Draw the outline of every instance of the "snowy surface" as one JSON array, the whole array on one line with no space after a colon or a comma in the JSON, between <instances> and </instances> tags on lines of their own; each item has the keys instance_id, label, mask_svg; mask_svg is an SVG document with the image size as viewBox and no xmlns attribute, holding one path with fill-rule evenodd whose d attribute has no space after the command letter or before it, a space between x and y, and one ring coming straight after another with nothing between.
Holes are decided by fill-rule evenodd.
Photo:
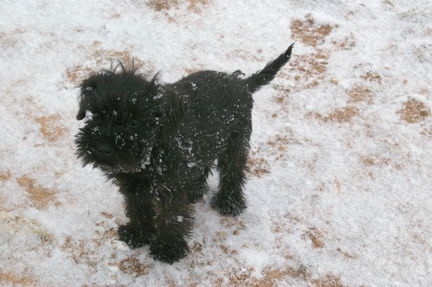
<instances>
[{"instance_id":1,"label":"snowy surface","mask_svg":"<svg viewBox=\"0 0 432 287\"><path fill-rule=\"evenodd\" d=\"M2 0L0 6L0 135L0 286L432 286L432 5L430 0L301 1L297 0L247 1L217 0L165 0L75 1ZM83 168L74 155L74 135L81 124L74 119L77 108L77 85L93 71L108 68L113 60L134 61L150 77L160 70L164 82L173 82L193 71L209 69L231 72L240 69L247 74L254 73L296 41L291 61L271 84L254 95L254 131L251 142L249 181L245 188L249 208L239 218L223 218L209 207L210 194L196 206L196 221L189 243L192 252L179 263L169 265L154 261L146 247L132 251L116 239L116 225L126 223L122 199L113 185L97 170ZM213 194L217 178L210 178Z\"/></svg>"}]
</instances>

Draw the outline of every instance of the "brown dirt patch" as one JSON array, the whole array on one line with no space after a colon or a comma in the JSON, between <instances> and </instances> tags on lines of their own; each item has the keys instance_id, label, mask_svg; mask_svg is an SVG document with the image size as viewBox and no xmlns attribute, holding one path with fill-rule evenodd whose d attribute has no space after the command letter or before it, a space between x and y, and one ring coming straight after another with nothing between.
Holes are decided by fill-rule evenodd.
<instances>
[{"instance_id":1,"label":"brown dirt patch","mask_svg":"<svg viewBox=\"0 0 432 287\"><path fill-rule=\"evenodd\" d=\"M253 278L253 285L251 286L258 287L269 287L278 286L278 282L284 281L283 280L288 277L297 278L304 280L308 280L306 279L310 277L310 274L307 269L304 265L301 265L297 268L290 267L284 270L279 270L269 269L265 270L264 276L261 279Z\"/></svg>"},{"instance_id":2,"label":"brown dirt patch","mask_svg":"<svg viewBox=\"0 0 432 287\"><path fill-rule=\"evenodd\" d=\"M196 13L200 12L200 7L204 5L209 5L211 2L211 0L188 0L188 10L190 11L194 11Z\"/></svg>"},{"instance_id":3,"label":"brown dirt patch","mask_svg":"<svg viewBox=\"0 0 432 287\"><path fill-rule=\"evenodd\" d=\"M178 9L178 6L183 2L176 0L153 0L148 3L149 7L156 11L160 11L172 9ZM187 9L196 13L200 12L200 6L210 4L211 0L187 0L188 4L188 5Z\"/></svg>"},{"instance_id":4,"label":"brown dirt patch","mask_svg":"<svg viewBox=\"0 0 432 287\"><path fill-rule=\"evenodd\" d=\"M4 272L6 273L0 272L0 283L2 283L14 286L34 286L37 284L30 278L28 278L21 275L16 275L10 272Z\"/></svg>"},{"instance_id":5,"label":"brown dirt patch","mask_svg":"<svg viewBox=\"0 0 432 287\"><path fill-rule=\"evenodd\" d=\"M306 232L306 236L312 241L312 247L315 248L323 248L324 246L323 238L324 236L323 232L320 231L316 228L311 228Z\"/></svg>"},{"instance_id":6,"label":"brown dirt patch","mask_svg":"<svg viewBox=\"0 0 432 287\"><path fill-rule=\"evenodd\" d=\"M352 33L344 39L340 41L332 41L332 45L333 43L338 49L347 50L348 50L356 46L356 42L354 38L354 36Z\"/></svg>"},{"instance_id":7,"label":"brown dirt patch","mask_svg":"<svg viewBox=\"0 0 432 287\"><path fill-rule=\"evenodd\" d=\"M342 283L340 282L340 278L332 275L326 275L326 276L318 278L319 279L311 279L310 281L314 286L319 287L343 287Z\"/></svg>"},{"instance_id":8,"label":"brown dirt patch","mask_svg":"<svg viewBox=\"0 0 432 287\"><path fill-rule=\"evenodd\" d=\"M316 52L308 55L296 55L289 63L290 67L289 75L285 74L282 70L281 76L290 77L290 75L295 75L294 78L297 82L296 87L303 89L306 88L315 88L321 83L324 78L327 68L330 51L326 51L321 49L317 49L316 46L325 41L325 39L331 32L333 28L329 25L317 25L310 15L307 15L305 20L296 20L292 21L290 27L292 32L292 36L294 40L300 41L307 45L316 48Z\"/></svg>"},{"instance_id":9,"label":"brown dirt patch","mask_svg":"<svg viewBox=\"0 0 432 287\"><path fill-rule=\"evenodd\" d=\"M56 114L57 115L45 116L34 119L39 125L40 123L40 131L47 140L51 142L54 142L63 137L67 130L59 125L58 122L60 119L60 115Z\"/></svg>"},{"instance_id":10,"label":"brown dirt patch","mask_svg":"<svg viewBox=\"0 0 432 287\"><path fill-rule=\"evenodd\" d=\"M137 277L148 274L150 267L149 265L145 265L140 262L137 258L131 257L126 259L125 259L120 262L118 268L123 272L135 276L133 277Z\"/></svg>"},{"instance_id":11,"label":"brown dirt patch","mask_svg":"<svg viewBox=\"0 0 432 287\"><path fill-rule=\"evenodd\" d=\"M337 109L328 115L326 116L321 115L323 114L317 113L310 113L307 115L312 116L313 116L325 122L335 122L344 123L351 122L352 118L359 115L359 110L355 107L349 106L345 106L347 107Z\"/></svg>"},{"instance_id":12,"label":"brown dirt patch","mask_svg":"<svg viewBox=\"0 0 432 287\"><path fill-rule=\"evenodd\" d=\"M84 67L80 65L78 66L73 67L75 68L71 68L66 71L66 75L69 81L74 84L76 85L80 84L83 79L83 75L81 74L89 74L91 73L91 69L88 67Z\"/></svg>"},{"instance_id":13,"label":"brown dirt patch","mask_svg":"<svg viewBox=\"0 0 432 287\"><path fill-rule=\"evenodd\" d=\"M54 201L53 200L55 195L55 191L41 186L36 184L34 179L32 179L27 175L23 175L23 176L17 179L18 184L26 189L26 191L29 195L32 201L38 208L42 208L46 207L49 203Z\"/></svg>"},{"instance_id":14,"label":"brown dirt patch","mask_svg":"<svg viewBox=\"0 0 432 287\"><path fill-rule=\"evenodd\" d=\"M415 99L410 99L410 100L404 103L402 109L399 110L398 113L401 117L401 119L408 123L416 123L424 120L428 117L430 116L430 109L423 103Z\"/></svg>"},{"instance_id":15,"label":"brown dirt patch","mask_svg":"<svg viewBox=\"0 0 432 287\"><path fill-rule=\"evenodd\" d=\"M372 82L376 82L380 84L382 83L382 77L376 73L368 72L364 75L360 76L361 79Z\"/></svg>"},{"instance_id":16,"label":"brown dirt patch","mask_svg":"<svg viewBox=\"0 0 432 287\"><path fill-rule=\"evenodd\" d=\"M347 252L342 250L343 249L337 248L337 251L344 255L344 257L348 259L352 259L356 258L356 256L351 254Z\"/></svg>"},{"instance_id":17,"label":"brown dirt patch","mask_svg":"<svg viewBox=\"0 0 432 287\"><path fill-rule=\"evenodd\" d=\"M260 177L261 175L270 173L270 165L266 159L262 157L256 157L254 152L251 152L251 154L248 158L248 166L250 170L250 173L257 177Z\"/></svg>"},{"instance_id":18,"label":"brown dirt patch","mask_svg":"<svg viewBox=\"0 0 432 287\"><path fill-rule=\"evenodd\" d=\"M306 20L296 20L292 21L290 27L292 32L292 36L294 40L302 41L305 45L316 46L320 43L324 41L324 38L330 34L333 28L329 25L319 25L315 24L314 20L310 18L310 15L306 15Z\"/></svg>"},{"instance_id":19,"label":"brown dirt patch","mask_svg":"<svg viewBox=\"0 0 432 287\"><path fill-rule=\"evenodd\" d=\"M430 137L432 137L432 128L428 129L426 128L422 130L421 133L423 135Z\"/></svg>"},{"instance_id":20,"label":"brown dirt patch","mask_svg":"<svg viewBox=\"0 0 432 287\"><path fill-rule=\"evenodd\" d=\"M89 240L83 241L85 240L74 240L72 237L68 236L65 241L64 245L61 246L62 250L69 253L76 264L85 264L91 267L95 267L100 262L96 262L96 259L93 259L94 255L96 252L95 248L87 245ZM97 243L96 246L100 246Z\"/></svg>"},{"instance_id":21,"label":"brown dirt patch","mask_svg":"<svg viewBox=\"0 0 432 287\"><path fill-rule=\"evenodd\" d=\"M177 8L178 4L178 1L176 0L153 0L148 3L149 7L156 11L168 10L172 8Z\"/></svg>"},{"instance_id":22,"label":"brown dirt patch","mask_svg":"<svg viewBox=\"0 0 432 287\"><path fill-rule=\"evenodd\" d=\"M361 159L363 163L364 164L368 166L373 166L377 165L381 166L385 165L389 165L390 161L390 159L386 158L382 158L378 156L377 156L369 155L371 156L366 156L361 158Z\"/></svg>"},{"instance_id":23,"label":"brown dirt patch","mask_svg":"<svg viewBox=\"0 0 432 287\"><path fill-rule=\"evenodd\" d=\"M109 238L113 239L117 237L117 232L112 228L107 228L102 232L97 232L97 237L92 239L88 238L84 240L78 240L70 236L66 237L65 243L61 247L62 250L69 254L76 264L84 264L92 268L96 268L100 263L95 255L99 252L98 249L105 244ZM121 270L121 262L116 262L116 256L113 252L111 255L112 261L113 262L107 263L111 266L117 266ZM97 225L98 226L104 225L103 222ZM128 269L128 266L124 267Z\"/></svg>"},{"instance_id":24,"label":"brown dirt patch","mask_svg":"<svg viewBox=\"0 0 432 287\"><path fill-rule=\"evenodd\" d=\"M290 63L290 69L289 73L295 75L294 78L299 84L303 88L313 88L319 85L319 84L324 78L328 63L329 53L323 50L318 50L317 52L309 55L304 55L296 56ZM280 74L284 75L284 71Z\"/></svg>"},{"instance_id":25,"label":"brown dirt patch","mask_svg":"<svg viewBox=\"0 0 432 287\"><path fill-rule=\"evenodd\" d=\"M352 103L367 102L368 104L372 104L373 103L372 98L372 91L366 87L358 85L357 85L347 92L349 96L349 100L348 103Z\"/></svg>"},{"instance_id":26,"label":"brown dirt patch","mask_svg":"<svg viewBox=\"0 0 432 287\"><path fill-rule=\"evenodd\" d=\"M265 271L263 278L259 279L252 277L252 284L246 284L243 286L266 287L278 286L278 282L283 282L287 277L296 278L308 282L308 286L323 287L343 287L342 283L340 282L340 278L330 274L314 279L312 278L311 274L304 265L301 265L297 268L290 267L284 270L279 270L269 269Z\"/></svg>"},{"instance_id":27,"label":"brown dirt patch","mask_svg":"<svg viewBox=\"0 0 432 287\"><path fill-rule=\"evenodd\" d=\"M0 181L6 181L10 179L11 178L11 174L9 170L5 171L7 172L0 172Z\"/></svg>"},{"instance_id":28,"label":"brown dirt patch","mask_svg":"<svg viewBox=\"0 0 432 287\"><path fill-rule=\"evenodd\" d=\"M278 135L274 138L276 139L270 140L267 143L267 144L274 148L276 148L279 152L283 152L287 151L287 146L288 146L293 143L293 139L286 136L282 136Z\"/></svg>"},{"instance_id":29,"label":"brown dirt patch","mask_svg":"<svg viewBox=\"0 0 432 287\"><path fill-rule=\"evenodd\" d=\"M330 121L342 123L346 122L350 122L352 118L359 115L359 110L354 107L349 106L339 109L337 109L333 112L324 118L325 123L326 122Z\"/></svg>"}]
</instances>

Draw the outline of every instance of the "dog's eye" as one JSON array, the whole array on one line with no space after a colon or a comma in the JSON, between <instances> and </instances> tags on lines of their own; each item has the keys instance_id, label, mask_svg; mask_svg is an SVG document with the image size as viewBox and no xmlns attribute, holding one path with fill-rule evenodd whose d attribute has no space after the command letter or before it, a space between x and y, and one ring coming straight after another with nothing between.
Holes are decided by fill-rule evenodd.
<instances>
[{"instance_id":1,"label":"dog's eye","mask_svg":"<svg viewBox=\"0 0 432 287\"><path fill-rule=\"evenodd\" d=\"M139 121L136 119L132 119L131 124L132 127L135 127L139 125Z\"/></svg>"}]
</instances>

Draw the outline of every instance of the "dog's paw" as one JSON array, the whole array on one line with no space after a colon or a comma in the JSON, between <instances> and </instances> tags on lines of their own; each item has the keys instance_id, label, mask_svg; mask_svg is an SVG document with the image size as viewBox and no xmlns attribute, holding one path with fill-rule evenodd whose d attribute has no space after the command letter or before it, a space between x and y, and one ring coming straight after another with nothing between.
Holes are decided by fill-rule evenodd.
<instances>
[{"instance_id":1,"label":"dog's paw","mask_svg":"<svg viewBox=\"0 0 432 287\"><path fill-rule=\"evenodd\" d=\"M213 197L213 198L210 205L222 215L225 216L236 216L240 215L247 206L243 198L238 199L230 198L228 199L224 197L218 196L218 194Z\"/></svg>"},{"instance_id":2,"label":"dog's paw","mask_svg":"<svg viewBox=\"0 0 432 287\"><path fill-rule=\"evenodd\" d=\"M150 244L153 236L154 235L148 232L146 233L142 231L138 232L134 231L130 226L131 225L121 225L118 227L118 231L119 239L127 244L131 249L142 247L142 246Z\"/></svg>"},{"instance_id":3,"label":"dog's paw","mask_svg":"<svg viewBox=\"0 0 432 287\"><path fill-rule=\"evenodd\" d=\"M158 240L154 240L151 244L150 248L151 254L155 260L158 260L167 263L171 264L178 261L184 257L189 253L189 249L185 240L184 239L174 242L161 242Z\"/></svg>"}]
</instances>

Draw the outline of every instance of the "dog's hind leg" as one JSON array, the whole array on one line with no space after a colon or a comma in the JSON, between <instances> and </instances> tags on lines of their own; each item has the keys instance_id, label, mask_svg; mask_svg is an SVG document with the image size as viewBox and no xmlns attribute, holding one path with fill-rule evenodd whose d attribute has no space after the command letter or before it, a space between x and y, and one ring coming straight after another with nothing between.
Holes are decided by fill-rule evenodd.
<instances>
[{"instance_id":1,"label":"dog's hind leg","mask_svg":"<svg viewBox=\"0 0 432 287\"><path fill-rule=\"evenodd\" d=\"M236 216L240 214L246 207L243 191L243 186L245 182L246 178L245 172L247 171L247 159L249 147L250 129L243 132L235 132L230 136L227 147L223 153L219 156L217 166L220 175L219 184L219 190L213 198L211 203L212 207L218 211L223 215Z\"/></svg>"}]
</instances>

